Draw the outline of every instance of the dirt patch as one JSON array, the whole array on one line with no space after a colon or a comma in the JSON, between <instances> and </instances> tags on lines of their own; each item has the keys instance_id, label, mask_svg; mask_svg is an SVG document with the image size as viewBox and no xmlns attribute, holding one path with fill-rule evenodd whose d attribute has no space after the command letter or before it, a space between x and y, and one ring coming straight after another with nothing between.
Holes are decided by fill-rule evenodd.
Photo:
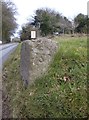
<instances>
[{"instance_id":1,"label":"dirt patch","mask_svg":"<svg viewBox=\"0 0 89 120\"><path fill-rule=\"evenodd\" d=\"M6 84L5 83L7 76L7 71L5 71L7 70L3 71L2 80L2 116L3 120L5 118L12 118L11 113L12 113L11 110L12 112L10 105L10 101L9 96L6 89Z\"/></svg>"}]
</instances>

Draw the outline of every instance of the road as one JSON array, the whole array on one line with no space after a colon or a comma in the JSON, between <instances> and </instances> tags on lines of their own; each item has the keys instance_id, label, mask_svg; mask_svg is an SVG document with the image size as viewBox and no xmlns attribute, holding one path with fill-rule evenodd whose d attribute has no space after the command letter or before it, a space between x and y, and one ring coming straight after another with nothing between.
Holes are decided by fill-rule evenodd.
<instances>
[{"instance_id":1,"label":"road","mask_svg":"<svg viewBox=\"0 0 89 120\"><path fill-rule=\"evenodd\" d=\"M2 118L2 69L3 65L8 58L13 51L14 53L14 51L18 45L18 43L12 43L8 44L0 45L0 118Z\"/></svg>"},{"instance_id":2,"label":"road","mask_svg":"<svg viewBox=\"0 0 89 120\"><path fill-rule=\"evenodd\" d=\"M14 53L14 51L18 45L18 43L12 43L8 44L0 45L0 69L2 66L8 58L13 51Z\"/></svg>"}]
</instances>

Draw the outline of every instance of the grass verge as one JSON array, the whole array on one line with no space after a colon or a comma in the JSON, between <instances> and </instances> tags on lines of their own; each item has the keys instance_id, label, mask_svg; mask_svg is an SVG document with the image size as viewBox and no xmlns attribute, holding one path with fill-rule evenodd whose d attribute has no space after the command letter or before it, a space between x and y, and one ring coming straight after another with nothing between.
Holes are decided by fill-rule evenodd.
<instances>
[{"instance_id":1,"label":"grass verge","mask_svg":"<svg viewBox=\"0 0 89 120\"><path fill-rule=\"evenodd\" d=\"M37 79L34 84L30 86L26 89L23 86L22 80L21 80L19 71L20 63L20 49L21 45L19 46L15 52L7 62L4 68L4 72L7 71L7 75L5 83L6 89L10 98L10 105L12 106L13 110L13 117L22 118L82 118L86 117L88 113L87 108L87 59L87 38L79 38L75 37L73 38L55 38L55 39L59 44L59 50L56 54L46 74L40 78Z\"/></svg>"}]
</instances>

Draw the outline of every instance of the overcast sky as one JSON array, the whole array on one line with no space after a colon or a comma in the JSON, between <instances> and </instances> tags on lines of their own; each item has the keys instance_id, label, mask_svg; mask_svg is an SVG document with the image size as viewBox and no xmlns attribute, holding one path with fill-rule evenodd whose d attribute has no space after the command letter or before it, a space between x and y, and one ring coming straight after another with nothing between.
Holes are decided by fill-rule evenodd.
<instances>
[{"instance_id":1,"label":"overcast sky","mask_svg":"<svg viewBox=\"0 0 89 120\"><path fill-rule=\"evenodd\" d=\"M12 0L15 4L17 8L17 10L19 14L17 16L17 22L20 26L25 23L26 23L28 18L33 15L34 15L35 10L39 8L44 8L46 7L51 8L57 11L63 15L70 19L75 17L76 15L80 13L87 14L87 4L88 0Z\"/></svg>"}]
</instances>

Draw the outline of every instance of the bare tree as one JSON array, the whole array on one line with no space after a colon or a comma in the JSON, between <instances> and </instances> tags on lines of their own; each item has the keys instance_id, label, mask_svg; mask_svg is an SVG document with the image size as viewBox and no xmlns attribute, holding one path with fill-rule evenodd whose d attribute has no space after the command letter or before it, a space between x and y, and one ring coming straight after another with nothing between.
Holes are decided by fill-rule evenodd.
<instances>
[{"instance_id":1,"label":"bare tree","mask_svg":"<svg viewBox=\"0 0 89 120\"><path fill-rule=\"evenodd\" d=\"M16 28L17 28L17 25L15 16L16 12L16 8L14 4L15 3L9 2L11 1L7 2L3 1L2 4L2 41L5 42L9 42L10 40L10 36L14 34L12 33L14 33Z\"/></svg>"}]
</instances>

